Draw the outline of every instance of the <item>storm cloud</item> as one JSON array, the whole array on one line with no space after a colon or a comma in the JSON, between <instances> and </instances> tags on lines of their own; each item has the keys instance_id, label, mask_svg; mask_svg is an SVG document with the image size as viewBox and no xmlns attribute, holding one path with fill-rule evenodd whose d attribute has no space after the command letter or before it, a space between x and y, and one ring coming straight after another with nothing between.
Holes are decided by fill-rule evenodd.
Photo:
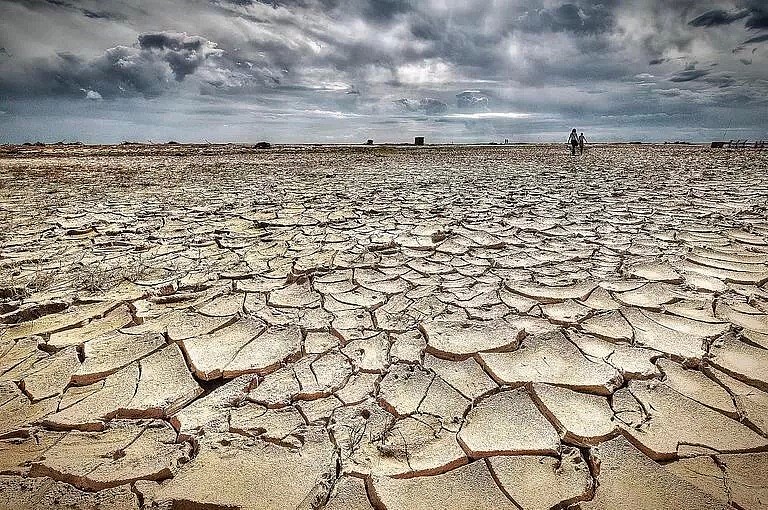
<instances>
[{"instance_id":1,"label":"storm cloud","mask_svg":"<svg viewBox=\"0 0 768 510\"><path fill-rule=\"evenodd\" d=\"M734 12L729 12L719 9L715 10L709 11L688 22L691 26L700 27L707 27L730 24L746 17L751 13L747 10L745 10Z\"/></svg>"},{"instance_id":2,"label":"storm cloud","mask_svg":"<svg viewBox=\"0 0 768 510\"><path fill-rule=\"evenodd\" d=\"M690 26L703 27L710 27L722 25L727 25L746 18L745 27L754 30L768 29L768 4L763 0L747 0L739 3L740 9L732 11L728 11L721 9L716 9L708 11L702 14L689 22Z\"/></svg>"},{"instance_id":3,"label":"storm cloud","mask_svg":"<svg viewBox=\"0 0 768 510\"><path fill-rule=\"evenodd\" d=\"M586 125L617 138L637 137L610 119L633 119L653 137L688 127L693 117L707 130L722 120L724 107L748 129L763 130L755 115L765 108L768 83L766 52L768 13L762 0L644 0L629 3L616 0L508 0L504 1L454 0L182 0L128 2L0 0L0 105L4 115L0 141L20 140L25 130L65 139L74 122L85 137L97 132L100 142L129 138L138 125L173 139L249 139L254 136L289 141L356 141L374 136L386 139L427 133L448 140L474 140L480 138L547 139L567 125ZM754 49L747 60L739 53Z\"/></svg>"}]
</instances>

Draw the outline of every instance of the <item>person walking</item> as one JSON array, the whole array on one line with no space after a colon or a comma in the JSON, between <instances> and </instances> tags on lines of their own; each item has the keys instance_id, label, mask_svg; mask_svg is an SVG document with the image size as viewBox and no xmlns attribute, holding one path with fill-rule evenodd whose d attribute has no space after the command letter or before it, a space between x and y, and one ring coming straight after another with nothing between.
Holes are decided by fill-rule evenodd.
<instances>
[{"instance_id":1,"label":"person walking","mask_svg":"<svg viewBox=\"0 0 768 510\"><path fill-rule=\"evenodd\" d=\"M568 141L571 147L571 152L572 156L576 156L576 149L579 144L579 138L577 132L578 131L574 128L571 132Z\"/></svg>"},{"instance_id":2,"label":"person walking","mask_svg":"<svg viewBox=\"0 0 768 510\"><path fill-rule=\"evenodd\" d=\"M584 147L586 142L587 141L583 132L579 136L578 140L579 144L579 151L580 155L582 155L584 151Z\"/></svg>"}]
</instances>

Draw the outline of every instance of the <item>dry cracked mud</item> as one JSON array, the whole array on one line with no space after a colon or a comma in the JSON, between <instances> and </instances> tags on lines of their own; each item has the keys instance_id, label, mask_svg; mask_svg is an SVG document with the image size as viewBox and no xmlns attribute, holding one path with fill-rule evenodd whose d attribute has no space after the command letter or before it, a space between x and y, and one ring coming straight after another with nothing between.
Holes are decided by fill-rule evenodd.
<instances>
[{"instance_id":1,"label":"dry cracked mud","mask_svg":"<svg viewBox=\"0 0 768 510\"><path fill-rule=\"evenodd\" d=\"M572 159L560 147L282 148L258 152L236 145L0 148L0 509L431 509L435 508L586 509L766 509L768 501L768 154L677 146L596 146L582 158Z\"/></svg>"}]
</instances>

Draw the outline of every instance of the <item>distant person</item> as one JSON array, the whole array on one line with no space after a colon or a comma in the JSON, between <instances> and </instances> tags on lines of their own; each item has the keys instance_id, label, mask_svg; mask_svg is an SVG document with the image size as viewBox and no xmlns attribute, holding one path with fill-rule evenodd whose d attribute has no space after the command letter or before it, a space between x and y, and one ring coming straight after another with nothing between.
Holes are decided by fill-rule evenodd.
<instances>
[{"instance_id":1,"label":"distant person","mask_svg":"<svg viewBox=\"0 0 768 510\"><path fill-rule=\"evenodd\" d=\"M586 141L587 141L583 132L582 132L579 137L578 142L579 140L579 151L580 155L583 154Z\"/></svg>"},{"instance_id":2,"label":"distant person","mask_svg":"<svg viewBox=\"0 0 768 510\"><path fill-rule=\"evenodd\" d=\"M579 137L577 133L577 130L574 128L571 132L568 141L571 147L571 153L574 157L576 154L576 149L579 144Z\"/></svg>"}]
</instances>

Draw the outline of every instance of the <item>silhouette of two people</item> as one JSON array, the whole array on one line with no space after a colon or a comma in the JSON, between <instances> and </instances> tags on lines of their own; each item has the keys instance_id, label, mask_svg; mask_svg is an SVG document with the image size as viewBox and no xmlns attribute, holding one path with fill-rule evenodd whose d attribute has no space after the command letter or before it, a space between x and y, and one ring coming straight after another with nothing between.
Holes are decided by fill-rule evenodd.
<instances>
[{"instance_id":1,"label":"silhouette of two people","mask_svg":"<svg viewBox=\"0 0 768 510\"><path fill-rule=\"evenodd\" d=\"M584 149L584 145L586 141L585 136L583 132L578 136L577 131L574 127L569 136L568 141L571 147L571 153L574 157L576 155L577 147L580 155L583 154Z\"/></svg>"}]
</instances>

